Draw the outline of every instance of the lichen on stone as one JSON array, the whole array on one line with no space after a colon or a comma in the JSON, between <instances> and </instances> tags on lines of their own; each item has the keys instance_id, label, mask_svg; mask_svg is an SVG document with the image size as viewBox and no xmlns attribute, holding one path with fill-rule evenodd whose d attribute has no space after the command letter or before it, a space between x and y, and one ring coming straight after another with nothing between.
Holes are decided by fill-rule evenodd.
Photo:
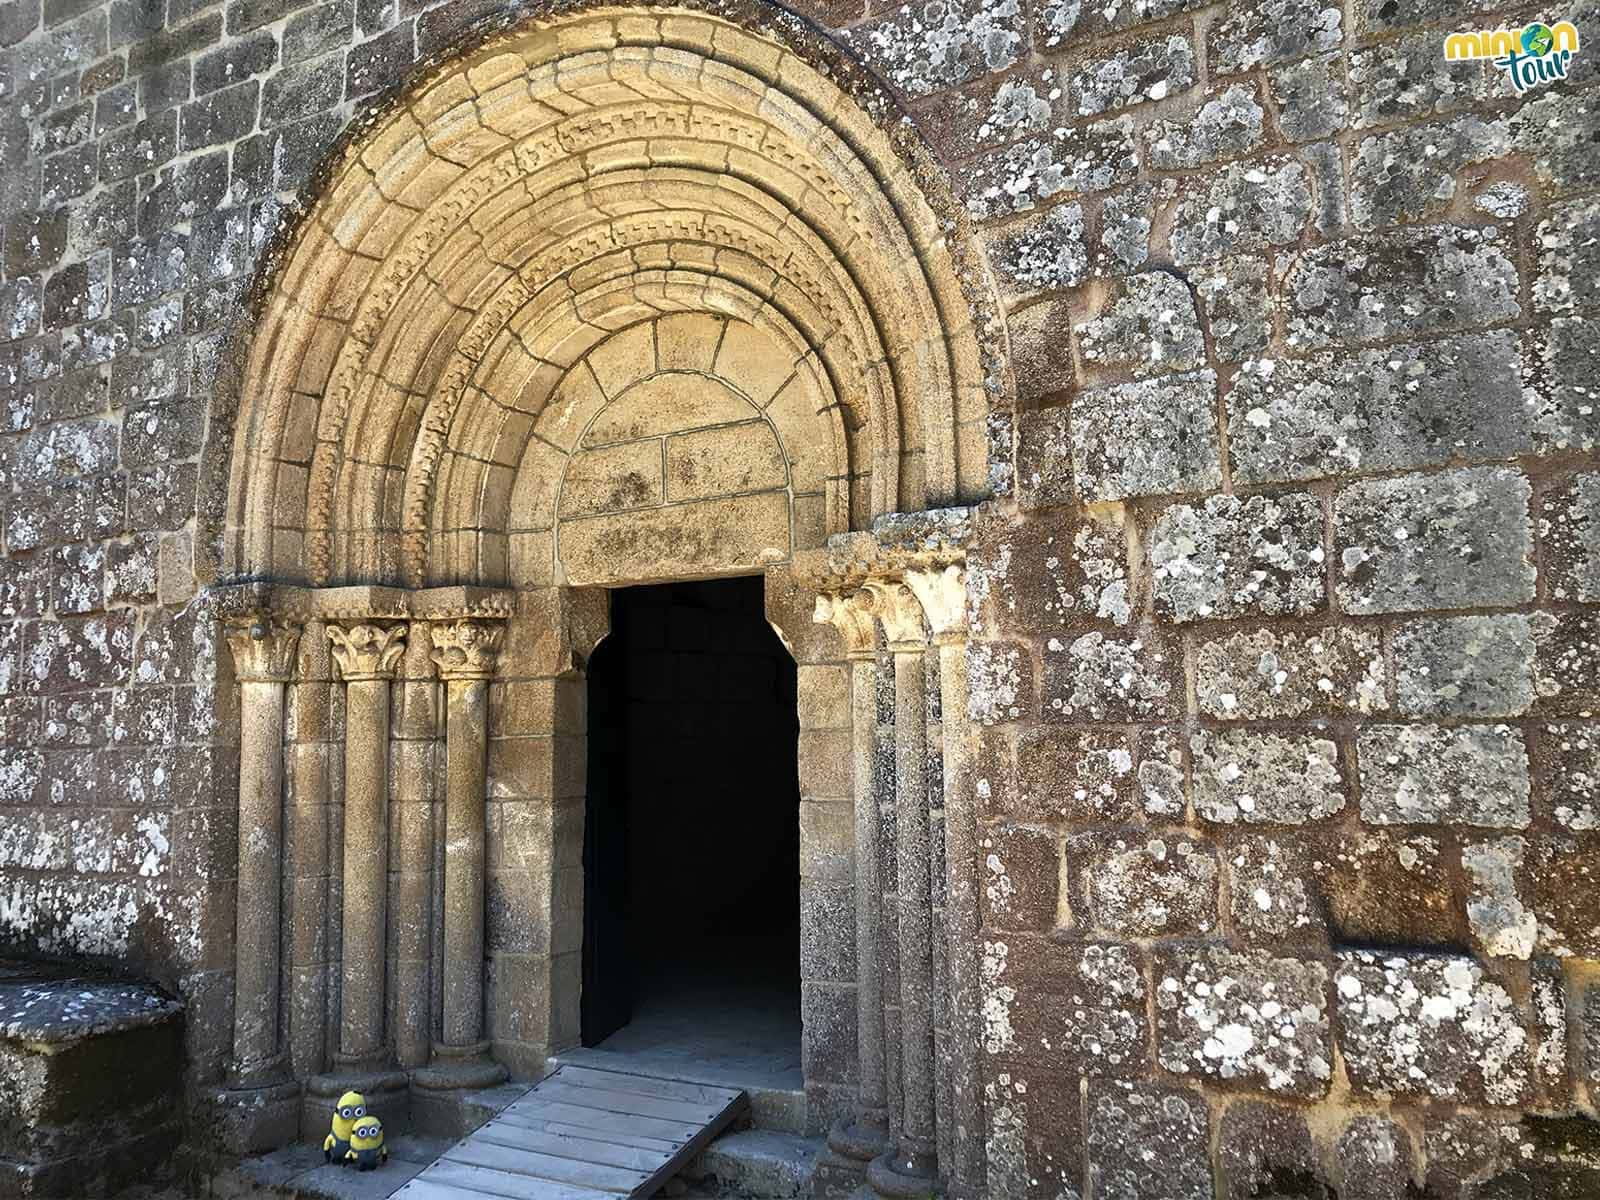
<instances>
[{"instance_id":1,"label":"lichen on stone","mask_svg":"<svg viewBox=\"0 0 1600 1200\"><path fill-rule=\"evenodd\" d=\"M1305 167L1298 160L1282 156L1227 163L1221 170L1198 176L1183 190L1174 219L1171 241L1173 261L1182 266L1215 262L1237 252L1290 243L1299 238L1311 213L1312 194Z\"/></svg>"},{"instance_id":2,"label":"lichen on stone","mask_svg":"<svg viewBox=\"0 0 1600 1200\"><path fill-rule=\"evenodd\" d=\"M1146 127L1142 135L1147 163L1155 169L1187 169L1248 153L1262 143L1265 112L1258 101L1253 87L1236 83L1209 99L1190 118L1159 120Z\"/></svg>"},{"instance_id":3,"label":"lichen on stone","mask_svg":"<svg viewBox=\"0 0 1600 1200\"><path fill-rule=\"evenodd\" d=\"M1530 821L1530 788L1527 756L1521 732L1507 726L1368 725L1356 735L1361 784L1361 816L1373 824L1409 824L1432 823L1515 829L1526 828Z\"/></svg>"},{"instance_id":4,"label":"lichen on stone","mask_svg":"<svg viewBox=\"0 0 1600 1200\"><path fill-rule=\"evenodd\" d=\"M1222 824L1261 823L1299 825L1331 816L1345 808L1346 793L1338 746L1327 737L1238 729L1195 732L1190 738L1194 768L1193 800L1196 812L1204 819Z\"/></svg>"},{"instance_id":5,"label":"lichen on stone","mask_svg":"<svg viewBox=\"0 0 1600 1200\"><path fill-rule=\"evenodd\" d=\"M1190 290L1183 281L1168 272L1154 271L1127 276L1114 288L1114 298L1098 316L1073 328L1083 359L1092 365L1127 367L1137 376L1195 369L1204 359L1204 343Z\"/></svg>"}]
</instances>

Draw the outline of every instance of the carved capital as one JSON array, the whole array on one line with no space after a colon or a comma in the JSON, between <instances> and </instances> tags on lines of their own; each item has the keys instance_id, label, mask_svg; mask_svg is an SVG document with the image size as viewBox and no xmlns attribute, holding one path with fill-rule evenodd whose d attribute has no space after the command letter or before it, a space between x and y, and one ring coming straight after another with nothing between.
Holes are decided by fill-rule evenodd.
<instances>
[{"instance_id":1,"label":"carved capital","mask_svg":"<svg viewBox=\"0 0 1600 1200\"><path fill-rule=\"evenodd\" d=\"M920 603L936 643L942 644L964 640L967 628L966 583L964 566L951 563L941 569L907 570L903 579Z\"/></svg>"},{"instance_id":2,"label":"carved capital","mask_svg":"<svg viewBox=\"0 0 1600 1200\"><path fill-rule=\"evenodd\" d=\"M814 623L832 624L838 631L844 644L847 657L851 659L872 659L875 654L873 600L869 593L860 590L818 594L813 616Z\"/></svg>"},{"instance_id":3,"label":"carved capital","mask_svg":"<svg viewBox=\"0 0 1600 1200\"><path fill-rule=\"evenodd\" d=\"M444 679L485 679L493 676L504 635L504 626L497 622L465 620L430 622L429 633L433 648L431 659Z\"/></svg>"},{"instance_id":4,"label":"carved capital","mask_svg":"<svg viewBox=\"0 0 1600 1200\"><path fill-rule=\"evenodd\" d=\"M262 612L249 621L228 621L224 627L224 633L234 662L236 678L242 682L287 682L292 678L296 651L301 630L299 625L283 621Z\"/></svg>"},{"instance_id":5,"label":"carved capital","mask_svg":"<svg viewBox=\"0 0 1600 1200\"><path fill-rule=\"evenodd\" d=\"M920 650L926 646L922 607L916 596L906 584L896 581L867 580L865 587L873 599L872 612L883 624L890 650L902 652Z\"/></svg>"},{"instance_id":6,"label":"carved capital","mask_svg":"<svg viewBox=\"0 0 1600 1200\"><path fill-rule=\"evenodd\" d=\"M399 624L386 627L368 623L329 624L326 629L332 645L332 653L346 682L392 678L396 667L404 653L405 625Z\"/></svg>"}]
</instances>

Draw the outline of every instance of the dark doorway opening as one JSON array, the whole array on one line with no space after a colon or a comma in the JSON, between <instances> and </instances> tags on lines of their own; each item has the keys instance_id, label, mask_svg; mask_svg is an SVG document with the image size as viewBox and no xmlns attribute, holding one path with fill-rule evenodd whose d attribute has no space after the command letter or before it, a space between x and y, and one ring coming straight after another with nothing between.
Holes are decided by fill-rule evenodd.
<instances>
[{"instance_id":1,"label":"dark doorway opening","mask_svg":"<svg viewBox=\"0 0 1600 1200\"><path fill-rule=\"evenodd\" d=\"M798 1072L800 1032L799 937L800 932L796 666L764 617L763 581L758 577L621 589L612 593L612 631L589 661L588 788L585 833L585 929L581 1015L583 1045L693 1067L705 1056L758 1075Z\"/></svg>"}]
</instances>

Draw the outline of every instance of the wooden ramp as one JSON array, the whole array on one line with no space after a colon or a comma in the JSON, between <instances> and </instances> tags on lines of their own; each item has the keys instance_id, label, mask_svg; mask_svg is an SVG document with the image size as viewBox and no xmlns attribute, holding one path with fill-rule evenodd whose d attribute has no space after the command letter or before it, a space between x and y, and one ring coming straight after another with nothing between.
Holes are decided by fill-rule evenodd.
<instances>
[{"instance_id":1,"label":"wooden ramp","mask_svg":"<svg viewBox=\"0 0 1600 1200\"><path fill-rule=\"evenodd\" d=\"M568 1065L558 1069L395 1192L391 1200L594 1200L650 1196L749 1107L744 1091Z\"/></svg>"}]
</instances>

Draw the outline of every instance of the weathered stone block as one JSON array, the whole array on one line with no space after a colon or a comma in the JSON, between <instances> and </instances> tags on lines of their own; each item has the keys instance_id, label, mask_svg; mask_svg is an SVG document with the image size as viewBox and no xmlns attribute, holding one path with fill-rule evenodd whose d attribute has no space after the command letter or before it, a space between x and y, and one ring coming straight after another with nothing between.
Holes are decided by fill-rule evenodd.
<instances>
[{"instance_id":1,"label":"weathered stone block","mask_svg":"<svg viewBox=\"0 0 1600 1200\"><path fill-rule=\"evenodd\" d=\"M1108 304L1096 318L1073 328L1084 361L1092 365L1130 369L1135 376L1194 370L1204 358L1204 342L1188 286L1174 275L1158 271L1128 276L1113 285Z\"/></svg>"},{"instance_id":2,"label":"weathered stone block","mask_svg":"<svg viewBox=\"0 0 1600 1200\"><path fill-rule=\"evenodd\" d=\"M1151 817L1181 820L1187 808L1182 740L1177 730L1168 726L1141 729L1138 739L1137 789L1140 803L1145 814Z\"/></svg>"},{"instance_id":3,"label":"weathered stone block","mask_svg":"<svg viewBox=\"0 0 1600 1200\"><path fill-rule=\"evenodd\" d=\"M1305 168L1297 159L1277 157L1231 163L1218 171L1194 178L1176 208L1171 238L1172 259L1181 266L1216 262L1239 252L1292 243L1300 236L1311 213L1311 191Z\"/></svg>"},{"instance_id":4,"label":"weathered stone block","mask_svg":"<svg viewBox=\"0 0 1600 1200\"><path fill-rule=\"evenodd\" d=\"M1149 245L1152 228L1155 190L1152 185L1135 185L1107 198L1102 204L1100 216L1100 234L1094 259L1096 271L1112 275L1138 269L1149 256Z\"/></svg>"},{"instance_id":5,"label":"weathered stone block","mask_svg":"<svg viewBox=\"0 0 1600 1200\"><path fill-rule=\"evenodd\" d=\"M1357 148L1352 173L1351 213L1357 228L1370 229L1444 214L1454 196L1457 174L1466 167L1503 156L1512 148L1508 131L1503 123L1468 115L1448 122L1410 126L1364 139Z\"/></svg>"},{"instance_id":6,"label":"weathered stone block","mask_svg":"<svg viewBox=\"0 0 1600 1200\"><path fill-rule=\"evenodd\" d=\"M1574 474L1543 495L1538 530L1541 547L1541 564L1551 599L1600 604L1600 472Z\"/></svg>"},{"instance_id":7,"label":"weathered stone block","mask_svg":"<svg viewBox=\"0 0 1600 1200\"><path fill-rule=\"evenodd\" d=\"M1497 828L1525 828L1530 821L1528 761L1521 732L1505 725L1446 727L1432 725L1368 726L1357 733L1357 744L1362 793L1361 810L1363 820L1377 824L1411 824L1435 822Z\"/></svg>"},{"instance_id":8,"label":"weathered stone block","mask_svg":"<svg viewBox=\"0 0 1600 1200\"><path fill-rule=\"evenodd\" d=\"M1220 451L1214 414L1216 378L1211 370L1082 391L1075 399L1071 413L1073 478L1077 495L1085 501L1115 500L1147 495L1203 491L1221 486Z\"/></svg>"},{"instance_id":9,"label":"weathered stone block","mask_svg":"<svg viewBox=\"0 0 1600 1200\"><path fill-rule=\"evenodd\" d=\"M1053 197L1101 192L1135 178L1139 154L1129 118L1117 117L1081 126L1059 125L1048 133L987 154L958 170L956 187L973 217L988 218L1030 210ZM1001 260L1014 263L1006 273L1026 284L1026 275L1048 275L1057 282L1036 282L1032 286L1071 286L1059 280L1076 272L1080 278L1088 261L1077 262L1082 240L1081 209L1075 204L1050 209L1051 214L1066 210L1060 218L1047 217L1038 232L1004 239Z\"/></svg>"},{"instance_id":10,"label":"weathered stone block","mask_svg":"<svg viewBox=\"0 0 1600 1200\"><path fill-rule=\"evenodd\" d=\"M1325 921L1316 895L1310 864L1300 843L1270 838L1246 837L1229 844L1222 853L1228 867L1228 911L1232 936L1245 943L1276 947L1293 942L1326 943Z\"/></svg>"},{"instance_id":11,"label":"weathered stone block","mask_svg":"<svg viewBox=\"0 0 1600 1200\"><path fill-rule=\"evenodd\" d=\"M1338 594L1344 611L1356 614L1516 604L1534 597L1534 571L1528 514L1529 482L1518 470L1486 467L1352 484L1334 499L1335 549L1339 557Z\"/></svg>"},{"instance_id":12,"label":"weathered stone block","mask_svg":"<svg viewBox=\"0 0 1600 1200\"><path fill-rule=\"evenodd\" d=\"M1210 1141L1208 1109L1197 1092L1142 1083L1091 1082L1088 1090L1087 1143L1090 1195L1107 1200L1139 1200L1156 1195L1175 1200L1210 1200L1213 1194L1208 1150Z\"/></svg>"},{"instance_id":13,"label":"weathered stone block","mask_svg":"<svg viewBox=\"0 0 1600 1200\"><path fill-rule=\"evenodd\" d=\"M1083 62L1073 74L1070 81L1071 94L1079 116L1088 116L1150 100L1159 100L1178 94L1193 85L1195 78L1195 56L1191 39L1181 34L1175 33L1136 41L1103 58L1090 58Z\"/></svg>"},{"instance_id":14,"label":"weathered stone block","mask_svg":"<svg viewBox=\"0 0 1600 1200\"><path fill-rule=\"evenodd\" d=\"M1014 522L998 518L985 523L981 539L968 556L969 625L974 636L1009 633L1032 633L1086 621L1107 621L1124 626L1132 617L1127 542L1119 512L1086 514L1053 508Z\"/></svg>"},{"instance_id":15,"label":"weathered stone block","mask_svg":"<svg viewBox=\"0 0 1600 1200\"><path fill-rule=\"evenodd\" d=\"M1230 10L1211 31L1208 43L1213 74L1231 74L1262 65L1289 61L1311 53L1334 49L1343 41L1342 10L1315 0L1253 0Z\"/></svg>"},{"instance_id":16,"label":"weathered stone block","mask_svg":"<svg viewBox=\"0 0 1600 1200\"><path fill-rule=\"evenodd\" d=\"M1533 951L1538 930L1534 913L1524 906L1518 894L1517 878L1525 857L1526 843L1523 838L1513 836L1464 844L1461 851L1463 869L1469 884L1466 896L1466 911L1470 928L1485 956L1528 959Z\"/></svg>"},{"instance_id":17,"label":"weathered stone block","mask_svg":"<svg viewBox=\"0 0 1600 1200\"><path fill-rule=\"evenodd\" d=\"M1306 615L1325 607L1322 507L1316 497L1302 492L1275 497L1212 496L1201 506L1175 505L1165 510L1148 535L1156 612L1180 622L1202 619L1226 619L1252 615Z\"/></svg>"},{"instance_id":18,"label":"weathered stone block","mask_svg":"<svg viewBox=\"0 0 1600 1200\"><path fill-rule=\"evenodd\" d=\"M1343 809L1347 798L1338 745L1326 737L1239 729L1196 732L1191 738L1194 777L1193 800L1196 812L1206 820L1220 823L1277 824L1299 825L1329 817Z\"/></svg>"},{"instance_id":19,"label":"weathered stone block","mask_svg":"<svg viewBox=\"0 0 1600 1200\"><path fill-rule=\"evenodd\" d=\"M1535 400L1533 420L1536 446L1544 452L1579 449L1588 450L1600 444L1600 407L1595 404L1593 376L1595 362L1600 360L1600 335L1593 320L1559 317L1548 326L1529 337L1530 376Z\"/></svg>"},{"instance_id":20,"label":"weathered stone block","mask_svg":"<svg viewBox=\"0 0 1600 1200\"><path fill-rule=\"evenodd\" d=\"M1208 99L1191 118L1184 121L1159 120L1146 127L1142 135L1148 164L1157 169L1189 169L1222 159L1235 157L1249 152L1262 142L1265 113L1258 100L1253 86L1235 84Z\"/></svg>"},{"instance_id":21,"label":"weathered stone block","mask_svg":"<svg viewBox=\"0 0 1600 1200\"><path fill-rule=\"evenodd\" d=\"M1396 121L1433 115L1472 105L1489 97L1496 81L1469 62L1447 60L1439 51L1438 35L1431 31L1406 35L1401 38L1350 53L1349 74L1355 103L1354 126L1360 128L1389 124Z\"/></svg>"},{"instance_id":22,"label":"weathered stone block","mask_svg":"<svg viewBox=\"0 0 1600 1200\"><path fill-rule=\"evenodd\" d=\"M1290 142L1301 142L1330 136L1347 127L1349 113L1348 92L1344 62L1337 55L1326 55L1280 66L1270 71L1268 77L1270 93L1275 107L1278 128Z\"/></svg>"},{"instance_id":23,"label":"weathered stone block","mask_svg":"<svg viewBox=\"0 0 1600 1200\"><path fill-rule=\"evenodd\" d=\"M1073 373L1072 348L1070 336L1071 310L1067 302L1059 299L1042 301L1010 314L1007 320L1019 404L1035 410L1052 397L1065 391ZM1009 466L1010 455L991 452L991 463L1005 462ZM1009 423L1011 414L994 414L991 419L1002 416Z\"/></svg>"},{"instance_id":24,"label":"weathered stone block","mask_svg":"<svg viewBox=\"0 0 1600 1200\"><path fill-rule=\"evenodd\" d=\"M1320 894L1329 915L1330 933L1335 941L1405 945L1460 945L1465 936L1465 922L1456 893L1456 868L1454 851L1437 838L1424 835L1381 835L1364 833L1321 840L1308 849Z\"/></svg>"},{"instance_id":25,"label":"weathered stone block","mask_svg":"<svg viewBox=\"0 0 1600 1200\"><path fill-rule=\"evenodd\" d=\"M1552 207L1537 229L1537 273L1533 285L1534 302L1537 309L1554 311L1591 310L1600 306L1600 200L1579 200Z\"/></svg>"},{"instance_id":26,"label":"weathered stone block","mask_svg":"<svg viewBox=\"0 0 1600 1200\"><path fill-rule=\"evenodd\" d=\"M1305 633L1262 630L1199 643L1196 653L1195 686L1201 712L1220 719L1271 719L1309 715L1370 714L1389 709L1386 663L1377 633L1359 628L1333 626Z\"/></svg>"},{"instance_id":27,"label":"weathered stone block","mask_svg":"<svg viewBox=\"0 0 1600 1200\"><path fill-rule=\"evenodd\" d=\"M1276 301L1272 293L1265 258L1232 254L1224 262L1190 271L1190 275L1203 308L1217 359L1226 362L1242 361L1264 350L1270 338Z\"/></svg>"},{"instance_id":28,"label":"weathered stone block","mask_svg":"<svg viewBox=\"0 0 1600 1200\"><path fill-rule=\"evenodd\" d=\"M1009 824L989 826L978 840L982 861L982 913L984 927L999 930L1047 930L1056 924L1060 869L1056 835L1049 831Z\"/></svg>"},{"instance_id":29,"label":"weathered stone block","mask_svg":"<svg viewBox=\"0 0 1600 1200\"><path fill-rule=\"evenodd\" d=\"M1527 844L1523 879L1516 880L1531 907L1538 915L1539 947L1555 953L1589 959L1600 957L1600 835L1587 831L1563 835L1529 838Z\"/></svg>"},{"instance_id":30,"label":"weathered stone block","mask_svg":"<svg viewBox=\"0 0 1600 1200\"><path fill-rule=\"evenodd\" d=\"M1084 236L1082 207L1074 203L1055 206L1039 217L995 240L991 256L1000 278L1015 290L1057 289L1075 286L1086 276L1089 255ZM982 194L970 184L968 194Z\"/></svg>"},{"instance_id":31,"label":"weathered stone block","mask_svg":"<svg viewBox=\"0 0 1600 1200\"><path fill-rule=\"evenodd\" d=\"M1047 1071L998 1068L990 1072L984 1086L986 1123L987 1184L992 1195L1040 1200L1081 1200L1084 1173L1082 1141L1083 1117L1080 1081Z\"/></svg>"},{"instance_id":32,"label":"weathered stone block","mask_svg":"<svg viewBox=\"0 0 1600 1200\"><path fill-rule=\"evenodd\" d=\"M1361 1115L1350 1121L1338 1139L1336 1150L1341 1189L1339 1194L1354 1200L1381 1200L1410 1191L1413 1155L1410 1134L1397 1122L1378 1115Z\"/></svg>"},{"instance_id":33,"label":"weathered stone block","mask_svg":"<svg viewBox=\"0 0 1600 1200\"><path fill-rule=\"evenodd\" d=\"M1221 1117L1218 1139L1218 1162L1224 1187L1220 1200L1250 1200L1279 1191L1281 1187L1313 1186L1320 1177L1319 1156L1303 1115L1297 1109L1250 1100L1240 1100L1230 1103Z\"/></svg>"},{"instance_id":34,"label":"weathered stone block","mask_svg":"<svg viewBox=\"0 0 1600 1200\"><path fill-rule=\"evenodd\" d=\"M1332 1072L1332 1052L1326 1003L1327 969L1320 962L1212 947L1177 944L1157 950L1152 978L1155 992L1157 1055L1161 1067L1176 1074L1243 1083L1279 1094L1309 1097L1325 1095Z\"/></svg>"},{"instance_id":35,"label":"weathered stone block","mask_svg":"<svg viewBox=\"0 0 1600 1200\"><path fill-rule=\"evenodd\" d=\"M1002 798L1008 812L1022 820L1059 821L1086 823L1119 823L1132 819L1138 810L1133 763L1126 734L1119 731L1081 730L1041 726L1021 731L1016 744L1016 788L1013 795Z\"/></svg>"},{"instance_id":36,"label":"weathered stone block","mask_svg":"<svg viewBox=\"0 0 1600 1200\"><path fill-rule=\"evenodd\" d=\"M1038 1075L1042 1068L1053 1074L1126 1077L1145 1069L1149 1040L1145 1017L1145 986L1141 953L1136 948L1108 943L1064 943L1039 937L1015 936L1002 939L985 939L981 961L983 996L983 1048L994 1069L1007 1068L1022 1076Z\"/></svg>"},{"instance_id":37,"label":"weathered stone block","mask_svg":"<svg viewBox=\"0 0 1600 1200\"><path fill-rule=\"evenodd\" d=\"M1026 22L1022 6L1013 3L990 7L972 2L934 8L905 8L886 17L852 28L847 41L881 77L904 95L915 98L1012 65L1021 51Z\"/></svg>"},{"instance_id":38,"label":"weathered stone block","mask_svg":"<svg viewBox=\"0 0 1600 1200\"><path fill-rule=\"evenodd\" d=\"M1534 645L1530 618L1519 613L1500 616L1475 616L1425 620L1404 625L1397 631L1394 642L1397 683L1398 710L1407 715L1477 717L1516 716L1527 710L1534 698L1533 663Z\"/></svg>"},{"instance_id":39,"label":"weathered stone block","mask_svg":"<svg viewBox=\"0 0 1600 1200\"><path fill-rule=\"evenodd\" d=\"M1429 226L1324 243L1301 253L1291 262L1282 289L1290 344L1302 349L1455 330L1512 319L1520 315L1517 269L1494 232L1450 226Z\"/></svg>"},{"instance_id":40,"label":"weathered stone block","mask_svg":"<svg viewBox=\"0 0 1600 1200\"><path fill-rule=\"evenodd\" d=\"M1560 92L1547 92L1517 109L1509 119L1512 138L1518 149L1528 154L1534 173L1548 195L1555 197L1594 187L1600 180L1600 166L1592 149L1596 136L1600 131L1600 115L1582 96Z\"/></svg>"},{"instance_id":41,"label":"weathered stone block","mask_svg":"<svg viewBox=\"0 0 1600 1200\"><path fill-rule=\"evenodd\" d=\"M1032 658L1024 647L1014 643L970 642L966 653L968 673L968 712L971 720L986 725L1026 718L1032 712L1034 686Z\"/></svg>"},{"instance_id":42,"label":"weathered stone block","mask_svg":"<svg viewBox=\"0 0 1600 1200\"><path fill-rule=\"evenodd\" d=\"M1218 871L1216 854L1207 846L1188 837L1151 834L1096 834L1069 837L1066 853L1070 870L1081 883L1082 906L1074 900L1075 912L1082 911L1081 925L1121 936L1148 937L1210 932L1217 925Z\"/></svg>"},{"instance_id":43,"label":"weathered stone block","mask_svg":"<svg viewBox=\"0 0 1600 1200\"><path fill-rule=\"evenodd\" d=\"M1545 724L1538 729L1534 745L1534 767L1540 814L1547 814L1565 829L1585 832L1600 829L1600 725L1575 723Z\"/></svg>"},{"instance_id":44,"label":"weathered stone block","mask_svg":"<svg viewBox=\"0 0 1600 1200\"><path fill-rule=\"evenodd\" d=\"M1110 719L1141 719L1174 713L1182 699L1182 663L1179 649L1167 636L1150 631L1144 637L1112 638L1098 632L1085 633L1068 643L1054 637L1047 642L1044 660L1043 704L1046 720L1096 721Z\"/></svg>"},{"instance_id":45,"label":"weathered stone block","mask_svg":"<svg viewBox=\"0 0 1600 1200\"><path fill-rule=\"evenodd\" d=\"M1600 710L1600 617L1581 610L1549 614L1537 614L1529 619L1535 640L1535 685L1538 697L1535 711L1551 714L1589 716Z\"/></svg>"},{"instance_id":46,"label":"weathered stone block","mask_svg":"<svg viewBox=\"0 0 1600 1200\"><path fill-rule=\"evenodd\" d=\"M1246 363L1233 377L1227 399L1229 446L1235 480L1246 482L1304 479L1351 471L1382 471L1440 465L1453 461L1511 458L1533 449L1533 412L1525 396L1521 376L1523 362L1514 333L1495 333L1346 354L1319 355L1303 360L1262 359Z\"/></svg>"},{"instance_id":47,"label":"weathered stone block","mask_svg":"<svg viewBox=\"0 0 1600 1200\"><path fill-rule=\"evenodd\" d=\"M1340 1046L1353 1090L1360 1095L1426 1096L1495 1105L1515 1105L1526 1098L1531 1082L1531 1048L1524 1011L1503 986L1489 979L1481 965L1468 956L1409 953L1384 955L1365 951L1346 951L1335 955L1335 1009Z\"/></svg>"},{"instance_id":48,"label":"weathered stone block","mask_svg":"<svg viewBox=\"0 0 1600 1200\"><path fill-rule=\"evenodd\" d=\"M1026 509L1068 504L1074 499L1072 484L1072 447L1069 409L1062 407L1051 407L1020 414L1018 421L1017 479L1020 503Z\"/></svg>"}]
</instances>

